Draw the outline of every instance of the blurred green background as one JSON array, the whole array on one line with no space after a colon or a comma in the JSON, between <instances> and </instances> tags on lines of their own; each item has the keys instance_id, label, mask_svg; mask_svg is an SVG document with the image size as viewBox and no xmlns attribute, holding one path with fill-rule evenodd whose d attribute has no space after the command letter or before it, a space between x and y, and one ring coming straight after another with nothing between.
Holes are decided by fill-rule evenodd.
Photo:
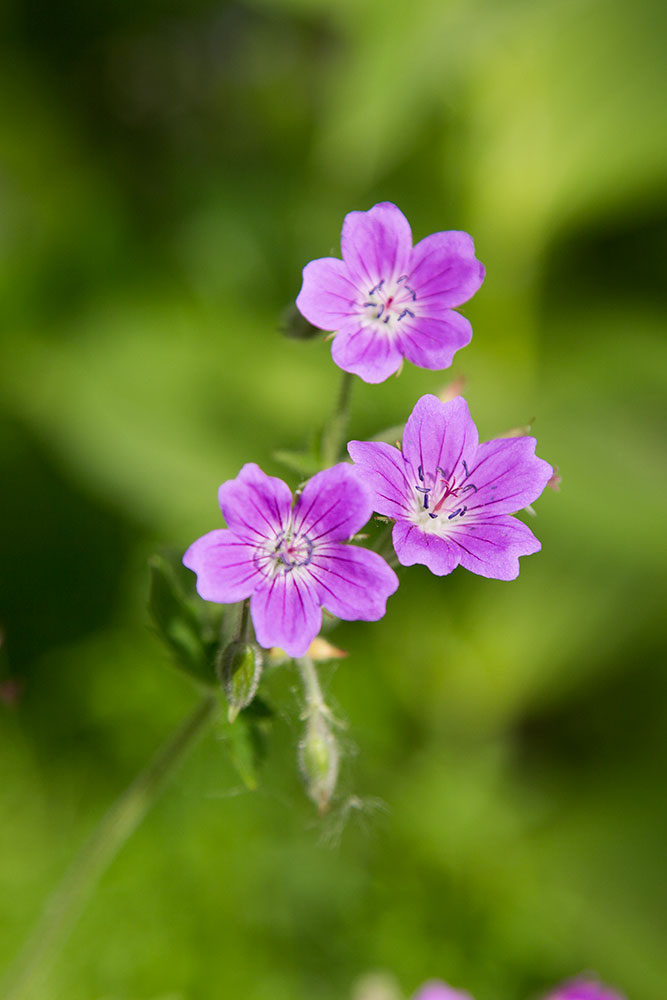
<instances>
[{"instance_id":1,"label":"blurred green background","mask_svg":"<svg viewBox=\"0 0 667 1000\"><path fill-rule=\"evenodd\" d=\"M249 459L278 474L273 448L298 448L327 415L339 381L326 344L282 339L279 315L298 293L302 265L337 250L343 215L387 198L407 213L416 240L438 229L470 230L488 278L466 310L476 334L449 374L407 369L381 386L355 385L350 436L362 438L406 418L418 396L464 372L470 406L484 438L533 419L539 454L560 467L564 485L537 503L542 553L523 560L520 580L506 585L463 572L438 580L420 566L406 573L382 625L345 624L334 634L351 656L324 673L328 696L348 723L340 798L322 823L301 789L294 758L300 727L296 675L286 668L272 679L279 710L259 791L243 792L218 729L203 739L104 878L40 994L46 1000L347 1000L356 979L370 969L392 969L406 994L436 975L486 1000L522 1000L573 973L592 968L635 1000L665 1000L667 689L663 649L665 539L660 429L666 362L659 291L665 251L664 4L613 0L361 0L260 0L227 4L208 0L8 0L0 12L0 239L2 520L0 762L0 970L9 963L59 878L109 805L197 698L146 627L147 557L162 542L182 547L219 523L216 487Z\"/></svg>"}]
</instances>

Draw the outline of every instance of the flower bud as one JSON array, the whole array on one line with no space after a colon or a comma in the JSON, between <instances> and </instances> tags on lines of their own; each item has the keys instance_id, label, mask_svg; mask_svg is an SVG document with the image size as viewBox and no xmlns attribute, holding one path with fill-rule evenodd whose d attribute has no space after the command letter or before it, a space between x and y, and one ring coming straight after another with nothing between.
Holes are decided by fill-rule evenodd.
<instances>
[{"instance_id":1,"label":"flower bud","mask_svg":"<svg viewBox=\"0 0 667 1000\"><path fill-rule=\"evenodd\" d=\"M280 328L282 334L287 338L301 340L311 339L316 336L320 336L322 331L304 318L297 308L295 304L290 304L283 312L281 317Z\"/></svg>"},{"instance_id":2,"label":"flower bud","mask_svg":"<svg viewBox=\"0 0 667 1000\"><path fill-rule=\"evenodd\" d=\"M329 726L321 712L315 711L308 719L305 736L299 747L299 766L309 795L317 806L321 815L326 812L337 782L339 763L339 753L337 744Z\"/></svg>"},{"instance_id":3,"label":"flower bud","mask_svg":"<svg viewBox=\"0 0 667 1000\"><path fill-rule=\"evenodd\" d=\"M235 640L226 646L219 656L217 668L219 678L222 683L229 703L228 717L230 724L234 721L240 711L249 705L255 695L262 672L262 656L258 647L248 643Z\"/></svg>"}]
</instances>

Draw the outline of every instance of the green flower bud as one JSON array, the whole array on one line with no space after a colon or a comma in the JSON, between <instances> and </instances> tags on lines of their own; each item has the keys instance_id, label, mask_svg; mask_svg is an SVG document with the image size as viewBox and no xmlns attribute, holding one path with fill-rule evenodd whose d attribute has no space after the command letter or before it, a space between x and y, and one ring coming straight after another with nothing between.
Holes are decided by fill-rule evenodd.
<instances>
[{"instance_id":1,"label":"green flower bud","mask_svg":"<svg viewBox=\"0 0 667 1000\"><path fill-rule=\"evenodd\" d=\"M263 662L259 647L235 639L225 647L218 659L217 671L229 703L228 716L230 724L234 721L240 711L248 706L255 696L261 675Z\"/></svg>"},{"instance_id":2,"label":"green flower bud","mask_svg":"<svg viewBox=\"0 0 667 1000\"><path fill-rule=\"evenodd\" d=\"M321 814L325 814L336 786L339 766L339 751L336 741L326 720L320 712L316 711L308 719L305 736L299 747L299 766L309 795L317 806Z\"/></svg>"}]
</instances>

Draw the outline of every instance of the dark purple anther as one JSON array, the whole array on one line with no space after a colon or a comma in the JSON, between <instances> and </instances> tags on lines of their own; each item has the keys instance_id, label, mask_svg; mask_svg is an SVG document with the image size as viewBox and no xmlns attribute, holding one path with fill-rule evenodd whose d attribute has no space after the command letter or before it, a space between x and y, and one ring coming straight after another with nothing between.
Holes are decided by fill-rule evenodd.
<instances>
[{"instance_id":1,"label":"dark purple anther","mask_svg":"<svg viewBox=\"0 0 667 1000\"><path fill-rule=\"evenodd\" d=\"M376 318L380 318L385 308L384 304L382 304L376 316Z\"/></svg>"},{"instance_id":2,"label":"dark purple anther","mask_svg":"<svg viewBox=\"0 0 667 1000\"><path fill-rule=\"evenodd\" d=\"M462 492L464 492L473 489L476 493L477 491L477 487L473 484L468 484L462 488Z\"/></svg>"},{"instance_id":3,"label":"dark purple anther","mask_svg":"<svg viewBox=\"0 0 667 1000\"><path fill-rule=\"evenodd\" d=\"M421 482L424 482L423 468L421 464L418 467L418 476Z\"/></svg>"},{"instance_id":4,"label":"dark purple anther","mask_svg":"<svg viewBox=\"0 0 667 1000\"><path fill-rule=\"evenodd\" d=\"M470 474L467 464L465 460L462 460L462 465L464 469L465 473L465 478L468 478Z\"/></svg>"},{"instance_id":5,"label":"dark purple anther","mask_svg":"<svg viewBox=\"0 0 667 1000\"><path fill-rule=\"evenodd\" d=\"M398 317L399 322L404 316L408 315L414 319L414 313L409 309L405 308Z\"/></svg>"},{"instance_id":6,"label":"dark purple anther","mask_svg":"<svg viewBox=\"0 0 667 1000\"><path fill-rule=\"evenodd\" d=\"M458 515L462 517L465 513L468 507L464 506L459 508L458 508L452 513L448 517L448 521L454 518Z\"/></svg>"},{"instance_id":7,"label":"dark purple anther","mask_svg":"<svg viewBox=\"0 0 667 1000\"><path fill-rule=\"evenodd\" d=\"M438 515L434 513L430 512L429 513L429 517L433 519L436 519Z\"/></svg>"},{"instance_id":8,"label":"dark purple anther","mask_svg":"<svg viewBox=\"0 0 667 1000\"><path fill-rule=\"evenodd\" d=\"M381 279L378 284L371 289L368 294L371 296L376 292L380 290L384 283L384 279Z\"/></svg>"}]
</instances>

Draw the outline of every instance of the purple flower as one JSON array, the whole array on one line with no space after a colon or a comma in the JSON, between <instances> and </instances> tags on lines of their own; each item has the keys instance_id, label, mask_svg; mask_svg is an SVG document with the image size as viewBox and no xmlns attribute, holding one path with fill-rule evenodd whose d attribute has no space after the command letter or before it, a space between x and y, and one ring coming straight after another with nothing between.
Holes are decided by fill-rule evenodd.
<instances>
[{"instance_id":1,"label":"purple flower","mask_svg":"<svg viewBox=\"0 0 667 1000\"><path fill-rule=\"evenodd\" d=\"M472 237L461 231L438 232L423 239L413 247L410 225L401 211L393 203L383 202L365 212L355 211L345 216L341 238L342 260L333 257L317 259L307 264L303 271L303 284L295 304L308 321L324 330L337 331L331 348L335 364L371 383L380 383L398 370L404 357L419 367L437 370L449 367L455 352L469 343L473 334L469 321L453 310L475 295L484 278L484 266L475 258Z\"/></svg>"},{"instance_id":2,"label":"purple flower","mask_svg":"<svg viewBox=\"0 0 667 1000\"><path fill-rule=\"evenodd\" d=\"M455 990L443 982L433 980L425 983L411 1000L474 1000L469 993Z\"/></svg>"},{"instance_id":3,"label":"purple flower","mask_svg":"<svg viewBox=\"0 0 667 1000\"><path fill-rule=\"evenodd\" d=\"M340 464L319 473L310 479L294 504L289 487L281 480L266 475L255 463L245 464L237 477L220 485L219 502L229 530L215 529L193 543L182 558L185 565L197 574L197 590L204 599L227 604L251 597L250 608L258 643L264 647L280 646L291 656L303 656L321 628L321 606L344 620L379 620L385 613L386 600L398 587L397 575L377 553L344 543L367 522L372 512L372 496L350 465Z\"/></svg>"},{"instance_id":4,"label":"purple flower","mask_svg":"<svg viewBox=\"0 0 667 1000\"><path fill-rule=\"evenodd\" d=\"M505 580L515 579L519 572L518 557L539 551L541 545L524 523L510 516L533 502L542 492L553 473L551 465L535 456L535 439L531 437L498 439L479 445L477 429L470 416L466 401L461 396L443 404L435 396L425 395L417 403L405 427L402 450L384 443L351 441L347 448L360 474L375 494L374 511L394 520L393 544L402 565L424 564L436 575L446 575L459 565L482 576Z\"/></svg>"},{"instance_id":5,"label":"purple flower","mask_svg":"<svg viewBox=\"0 0 667 1000\"><path fill-rule=\"evenodd\" d=\"M626 1000L622 995L602 985L596 980L580 978L563 984L547 996L544 1000Z\"/></svg>"}]
</instances>

